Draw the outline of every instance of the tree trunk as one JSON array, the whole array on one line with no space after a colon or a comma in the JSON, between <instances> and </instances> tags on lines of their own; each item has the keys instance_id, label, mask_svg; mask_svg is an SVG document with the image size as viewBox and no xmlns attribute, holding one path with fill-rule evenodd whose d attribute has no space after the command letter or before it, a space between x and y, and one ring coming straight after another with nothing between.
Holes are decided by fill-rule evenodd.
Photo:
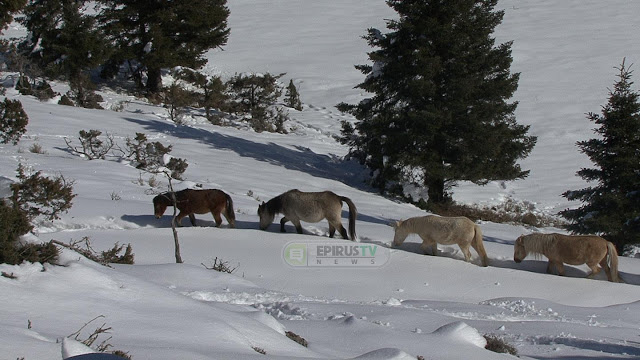
<instances>
[{"instance_id":1,"label":"tree trunk","mask_svg":"<svg viewBox=\"0 0 640 360\"><path fill-rule=\"evenodd\" d=\"M147 72L147 82L146 87L149 93L157 93L161 90L162 86L161 69L149 68Z\"/></svg>"},{"instance_id":2,"label":"tree trunk","mask_svg":"<svg viewBox=\"0 0 640 360\"><path fill-rule=\"evenodd\" d=\"M425 180L425 184L428 188L428 203L437 204L443 204L451 201L450 195L446 192L444 179L431 179L426 181Z\"/></svg>"},{"instance_id":3,"label":"tree trunk","mask_svg":"<svg viewBox=\"0 0 640 360\"><path fill-rule=\"evenodd\" d=\"M176 263L183 263L180 252L180 248L177 230L177 225L176 221L177 215L177 200L173 188L170 175L167 174L169 181L169 186L171 195L171 199L173 203L173 216L171 221L174 240L175 250L175 255Z\"/></svg>"}]
</instances>

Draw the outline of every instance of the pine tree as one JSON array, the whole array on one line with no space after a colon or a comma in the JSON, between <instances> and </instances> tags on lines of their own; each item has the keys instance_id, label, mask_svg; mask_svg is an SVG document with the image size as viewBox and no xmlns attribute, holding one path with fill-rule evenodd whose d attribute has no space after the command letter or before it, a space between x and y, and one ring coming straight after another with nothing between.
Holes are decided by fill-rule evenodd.
<instances>
[{"instance_id":1,"label":"pine tree","mask_svg":"<svg viewBox=\"0 0 640 360\"><path fill-rule=\"evenodd\" d=\"M28 30L30 35L21 47L26 54L44 70L47 75L53 77L62 76L68 79L76 79L86 72L100 65L107 57L109 48L103 34L96 28L96 21L94 16L85 14L85 0L64 0L60 1L40 0L32 0L26 7L20 20Z\"/></svg>"},{"instance_id":2,"label":"pine tree","mask_svg":"<svg viewBox=\"0 0 640 360\"><path fill-rule=\"evenodd\" d=\"M373 95L355 105L342 103L337 106L339 110L348 112L356 117L355 127L348 123L343 123L343 142L350 145L350 154L372 169L372 184L384 191L399 183L408 182L428 187L429 203L443 203L450 200L450 188L461 179L483 185L492 180L510 180L524 178L529 174L515 162L529 154L536 142L536 137L526 135L530 127L516 124L514 113L517 103L506 102L516 90L520 74L511 74L511 41L497 46L492 34L503 18L504 11L493 11L498 0L388 0L387 4L399 14L398 20L387 20L388 34L371 27L365 38L374 50L368 54L373 64L355 66L367 77L358 87Z\"/></svg>"},{"instance_id":3,"label":"pine tree","mask_svg":"<svg viewBox=\"0 0 640 360\"><path fill-rule=\"evenodd\" d=\"M13 15L21 10L26 4L27 0L5 0L0 3L0 30L6 28L9 23L13 20Z\"/></svg>"},{"instance_id":4,"label":"pine tree","mask_svg":"<svg viewBox=\"0 0 640 360\"><path fill-rule=\"evenodd\" d=\"M234 110L241 113L248 113L253 114L257 111L263 110L270 106L275 104L278 99L282 94L282 89L277 80L286 74L275 75L267 73L265 74L237 74L230 79L227 83L231 98L236 101Z\"/></svg>"},{"instance_id":5,"label":"pine tree","mask_svg":"<svg viewBox=\"0 0 640 360\"><path fill-rule=\"evenodd\" d=\"M7 144L12 142L15 146L23 134L26 133L26 127L28 123L28 117L22 106L22 103L18 100L11 100L5 97L4 101L0 102L0 143Z\"/></svg>"},{"instance_id":6,"label":"pine tree","mask_svg":"<svg viewBox=\"0 0 640 360\"><path fill-rule=\"evenodd\" d=\"M267 131L285 133L284 123L288 118L288 113L286 113L280 108L274 106L282 94L282 87L277 80L286 74L284 73L275 76L269 73L264 74L237 74L227 82L231 102L230 109L240 114L250 114L248 119L253 129L258 132Z\"/></svg>"},{"instance_id":7,"label":"pine tree","mask_svg":"<svg viewBox=\"0 0 640 360\"><path fill-rule=\"evenodd\" d=\"M301 111L302 109L302 105L298 91L292 80L290 82L286 89L285 96L285 105L296 110Z\"/></svg>"},{"instance_id":8,"label":"pine tree","mask_svg":"<svg viewBox=\"0 0 640 360\"><path fill-rule=\"evenodd\" d=\"M567 228L575 233L588 234L600 234L615 244L619 251L623 250L625 244L640 243L640 109L639 94L631 89L632 84L631 77L632 73L623 61L619 69L618 79L609 95L608 103L602 109L602 114L589 113L588 118L599 126L594 131L599 137L577 143L580 151L588 156L594 164L595 168L584 168L577 172L578 176L589 182L597 182L596 185L578 190L565 192L563 196L570 200L578 200L583 203L579 208L563 210L560 214L573 222Z\"/></svg>"},{"instance_id":9,"label":"pine tree","mask_svg":"<svg viewBox=\"0 0 640 360\"><path fill-rule=\"evenodd\" d=\"M186 68L182 68L173 75L180 79L189 82L202 90L202 94L198 99L199 106L204 107L206 119L215 124L220 124L220 115L214 114L213 109L223 110L227 107L228 97L225 91L226 89L224 84L219 76L211 76Z\"/></svg>"},{"instance_id":10,"label":"pine tree","mask_svg":"<svg viewBox=\"0 0 640 360\"><path fill-rule=\"evenodd\" d=\"M139 87L145 87L150 93L157 93L161 87L161 70L181 66L198 69L206 63L205 52L213 48L225 45L229 34L227 23L229 12L225 0L201 0L179 1L163 0L147 1L125 0L100 0L105 7L101 12L99 17L102 27L116 46L115 52L110 60L111 73L125 62L130 65ZM147 82L143 83L144 74L146 74Z\"/></svg>"}]
</instances>

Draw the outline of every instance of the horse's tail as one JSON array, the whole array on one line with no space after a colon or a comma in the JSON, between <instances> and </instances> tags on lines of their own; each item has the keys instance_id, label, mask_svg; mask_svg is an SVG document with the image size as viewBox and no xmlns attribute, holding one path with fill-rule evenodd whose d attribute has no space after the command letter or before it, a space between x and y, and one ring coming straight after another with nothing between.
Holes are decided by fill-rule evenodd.
<instances>
[{"instance_id":1,"label":"horse's tail","mask_svg":"<svg viewBox=\"0 0 640 360\"><path fill-rule=\"evenodd\" d=\"M356 235L355 224L357 216L357 209L355 205L349 198L342 196L340 196L341 201L343 201L348 204L349 210L349 235L352 241L356 241Z\"/></svg>"},{"instance_id":2,"label":"horse's tail","mask_svg":"<svg viewBox=\"0 0 640 360\"><path fill-rule=\"evenodd\" d=\"M230 195L224 192L226 200L226 204L225 208L228 221L230 222L230 226L234 228L235 228L235 212L233 206L233 201Z\"/></svg>"},{"instance_id":3,"label":"horse's tail","mask_svg":"<svg viewBox=\"0 0 640 360\"><path fill-rule=\"evenodd\" d=\"M472 246L480 256L482 260L482 266L488 266L488 262L489 262L488 258L483 242L483 235L480 226L474 223L474 229L475 233L472 242Z\"/></svg>"},{"instance_id":4,"label":"horse's tail","mask_svg":"<svg viewBox=\"0 0 640 360\"><path fill-rule=\"evenodd\" d=\"M610 281L615 282L623 282L618 272L618 255L615 246L612 242L607 241L607 264L610 269Z\"/></svg>"}]
</instances>

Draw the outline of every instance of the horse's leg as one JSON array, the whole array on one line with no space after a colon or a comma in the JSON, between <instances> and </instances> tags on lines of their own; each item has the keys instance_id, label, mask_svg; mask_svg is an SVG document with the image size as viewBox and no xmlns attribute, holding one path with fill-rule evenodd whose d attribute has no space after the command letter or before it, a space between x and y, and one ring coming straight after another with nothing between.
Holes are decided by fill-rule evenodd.
<instances>
[{"instance_id":1,"label":"horse's leg","mask_svg":"<svg viewBox=\"0 0 640 360\"><path fill-rule=\"evenodd\" d=\"M280 222L281 226L280 231L284 233L285 231L286 233L285 228L285 223L290 220L285 217L283 217Z\"/></svg>"},{"instance_id":2,"label":"horse's leg","mask_svg":"<svg viewBox=\"0 0 640 360\"><path fill-rule=\"evenodd\" d=\"M349 238L347 234L347 230L341 225L343 224L339 224L338 228L341 235L343 239L348 240Z\"/></svg>"},{"instance_id":3,"label":"horse's leg","mask_svg":"<svg viewBox=\"0 0 640 360\"><path fill-rule=\"evenodd\" d=\"M303 234L303 232L300 220L293 221L292 219L292 222L294 225L298 234Z\"/></svg>"},{"instance_id":4,"label":"horse's leg","mask_svg":"<svg viewBox=\"0 0 640 360\"><path fill-rule=\"evenodd\" d=\"M437 244L436 242L429 239L420 235L423 241L421 245L421 249L425 255L428 254L428 250L430 250L433 256L437 256Z\"/></svg>"},{"instance_id":5,"label":"horse's leg","mask_svg":"<svg viewBox=\"0 0 640 360\"><path fill-rule=\"evenodd\" d=\"M471 256L470 250L469 249L469 245L467 244L466 246L462 245L460 245L460 249L461 249L464 255L465 259L466 262L470 262Z\"/></svg>"},{"instance_id":6,"label":"horse's leg","mask_svg":"<svg viewBox=\"0 0 640 360\"><path fill-rule=\"evenodd\" d=\"M192 212L192 214L189 214L188 216L192 225L192 226L196 226L196 221L195 216Z\"/></svg>"},{"instance_id":7,"label":"horse's leg","mask_svg":"<svg viewBox=\"0 0 640 360\"><path fill-rule=\"evenodd\" d=\"M546 271L549 274L553 274L552 267L554 263L550 260L549 259Z\"/></svg>"},{"instance_id":8,"label":"horse's leg","mask_svg":"<svg viewBox=\"0 0 640 360\"><path fill-rule=\"evenodd\" d=\"M331 223L330 221L329 224L329 237L332 238L334 237L336 229Z\"/></svg>"},{"instance_id":9,"label":"horse's leg","mask_svg":"<svg viewBox=\"0 0 640 360\"><path fill-rule=\"evenodd\" d=\"M186 216L181 211L176 217L176 224L178 227L182 227L181 223L183 218Z\"/></svg>"},{"instance_id":10,"label":"horse's leg","mask_svg":"<svg viewBox=\"0 0 640 360\"><path fill-rule=\"evenodd\" d=\"M330 233L330 237L333 238L333 236L331 233L331 229L333 229L335 234L336 229L339 232L343 239L349 240L346 229L343 226L340 219L339 213L338 211L338 215L332 216L329 214L326 218L329 224Z\"/></svg>"},{"instance_id":11,"label":"horse's leg","mask_svg":"<svg viewBox=\"0 0 640 360\"><path fill-rule=\"evenodd\" d=\"M595 277L601 270L597 263L593 263L591 264L587 264L591 270L591 273L586 277L591 279Z\"/></svg>"},{"instance_id":12,"label":"horse's leg","mask_svg":"<svg viewBox=\"0 0 640 360\"><path fill-rule=\"evenodd\" d=\"M228 227L235 228L235 219L231 218L228 216L226 210L223 214L229 225L230 226Z\"/></svg>"},{"instance_id":13,"label":"horse's leg","mask_svg":"<svg viewBox=\"0 0 640 360\"><path fill-rule=\"evenodd\" d=\"M216 227L220 227L222 223L222 219L219 212L217 213L213 211L211 212L214 218L216 225Z\"/></svg>"},{"instance_id":14,"label":"horse's leg","mask_svg":"<svg viewBox=\"0 0 640 360\"><path fill-rule=\"evenodd\" d=\"M607 276L608 281L612 281L612 277L611 270L607 262L607 256L605 256L600 262L600 266L604 269L605 273Z\"/></svg>"},{"instance_id":15,"label":"horse's leg","mask_svg":"<svg viewBox=\"0 0 640 360\"><path fill-rule=\"evenodd\" d=\"M563 262L556 262L555 265L559 276L564 276L564 267Z\"/></svg>"}]
</instances>

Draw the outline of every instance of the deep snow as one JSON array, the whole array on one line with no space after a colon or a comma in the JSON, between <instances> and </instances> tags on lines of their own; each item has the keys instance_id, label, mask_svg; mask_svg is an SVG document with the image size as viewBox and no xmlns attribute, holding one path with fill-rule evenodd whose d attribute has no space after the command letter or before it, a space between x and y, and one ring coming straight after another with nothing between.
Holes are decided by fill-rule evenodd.
<instances>
[{"instance_id":1,"label":"deep snow","mask_svg":"<svg viewBox=\"0 0 640 360\"><path fill-rule=\"evenodd\" d=\"M481 334L497 334L516 347L522 357L575 359L639 358L640 263L635 258L621 258L620 269L627 284L608 283L603 273L594 280L585 279L586 266L568 266L566 278L545 274L546 260L529 258L519 265L512 262L513 242L518 235L534 231L559 231L482 222L491 267L481 268L476 253L471 264L465 263L458 247L440 247L440 257L420 255L418 238L412 235L399 249L390 249L390 261L378 268L293 268L283 260L283 251L288 242L328 243L328 224L304 224L305 235L278 232L278 217L268 231L258 231L257 204L292 188L309 191L330 190L353 199L359 210L357 229L360 243L388 247L393 237L389 221L424 214L420 209L379 196L361 182L367 172L355 163L341 160L348 150L334 140L342 119L352 119L333 108L339 101L356 102L364 96L353 88L363 77L352 65L366 63L366 42L360 38L370 26L381 28L395 14L381 1L327 0L321 2L229 0L231 37L224 51L211 51L207 71L227 76L246 71L282 73L300 88L304 111L290 110L292 134L258 134L244 128L212 126L195 114L184 127L168 122L165 109L105 90L105 108L124 106L123 111L77 109L41 102L8 89L7 97L21 99L30 120L27 133L17 146L0 145L0 193L5 194L19 162L47 175L61 174L74 181L74 208L59 221L38 223L35 234L25 236L26 241L68 241L89 237L94 250L110 249L115 242L132 244L137 265L100 266L64 249L60 266L34 264L0 265L0 270L18 278L0 277L0 359L60 359L64 350L60 342L95 317L104 315L84 328L81 339L103 323L112 328L107 342L139 359L265 358L252 348L263 349L270 358L346 358L379 359L493 359L510 357L483 350ZM538 145L522 165L532 173L526 180L477 186L465 183L454 189L456 201L493 205L508 198L533 203L541 213L552 214L571 205L559 194L585 185L574 173L590 163L575 147L575 142L593 136L585 112L600 110L623 56L630 64L640 58L637 15L640 3L623 0L537 1L502 0L499 5L507 14L496 35L499 42L513 40L514 71L521 72L516 118L538 136ZM174 185L179 189L199 186L223 189L234 198L238 229L214 228L211 215L197 215L200 227L191 227L186 220L179 232L183 264L174 264L170 217L153 218L148 181L152 175L140 172L119 156L90 162L67 150L63 137L75 140L79 130L96 129L112 134L119 143L141 131L151 140L173 145L172 155L187 159L186 181ZM217 257L238 268L231 276L206 269ZM307 349L283 336L288 329L309 341ZM37 155L27 150L36 142L47 152ZM167 183L160 175L155 191L165 191ZM56 91L65 92L64 84L56 84ZM13 26L7 34L21 32Z\"/></svg>"}]
</instances>

